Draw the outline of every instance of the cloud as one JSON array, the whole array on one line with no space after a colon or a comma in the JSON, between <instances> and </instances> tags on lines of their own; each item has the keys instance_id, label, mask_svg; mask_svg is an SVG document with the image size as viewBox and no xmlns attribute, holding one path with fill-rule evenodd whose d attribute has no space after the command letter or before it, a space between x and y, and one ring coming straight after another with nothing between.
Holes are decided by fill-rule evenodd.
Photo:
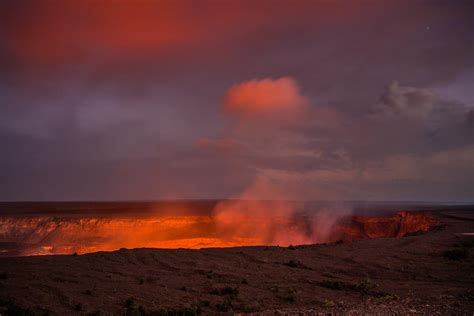
<instances>
[{"instance_id":1,"label":"cloud","mask_svg":"<svg viewBox=\"0 0 474 316\"><path fill-rule=\"evenodd\" d=\"M355 171L347 168L350 163L350 155L345 150L342 144L344 140L337 130L344 130L348 125L348 120L343 114L329 106L317 106L301 93L296 79L287 77L249 80L232 86L227 92L222 104L225 114L238 118L225 127L223 135L215 140L200 138L195 143L202 148L212 148L220 155L223 146L231 139L233 143L239 144L230 155L221 158L237 161L246 161L242 164L253 171L254 179L249 183L247 189L237 198L248 199L277 199L295 200L309 198L340 198L341 187L354 178ZM333 181L336 186L326 186ZM290 206L291 214L294 210Z\"/></svg>"},{"instance_id":2,"label":"cloud","mask_svg":"<svg viewBox=\"0 0 474 316\"><path fill-rule=\"evenodd\" d=\"M384 115L390 117L403 117L431 121L449 120L462 118L469 112L469 108L465 105L457 101L444 99L429 89L406 86L401 86L396 80L390 84L382 95L377 109Z\"/></svg>"},{"instance_id":3,"label":"cloud","mask_svg":"<svg viewBox=\"0 0 474 316\"><path fill-rule=\"evenodd\" d=\"M377 155L384 154L416 154L429 152L433 153L444 150L465 146L473 142L473 131L470 118L472 107L457 100L449 99L438 94L431 89L400 85L398 82L393 82L386 89L381 96L372 113L364 118L364 132L366 136L367 152L377 150Z\"/></svg>"},{"instance_id":4,"label":"cloud","mask_svg":"<svg viewBox=\"0 0 474 316\"><path fill-rule=\"evenodd\" d=\"M430 89L400 85L395 81L383 91L374 111L358 116L348 114L327 105L311 104L309 99L300 93L296 80L285 77L279 79L269 79L245 81L230 88L222 105L225 113L238 118L224 128L222 136L214 140L206 139L199 141L201 147L212 148L220 158L239 161L253 171L254 177L241 197L251 193L254 199L268 199L275 195L288 199L353 199L410 195L410 191L427 192L441 192L444 185L454 185L450 175L457 177L456 185L448 191L454 196L465 196L467 190L462 188L470 179L459 175L466 173L467 167L474 162L468 155L472 150L472 142L469 138L469 123L473 117L469 106L457 101L443 98ZM228 138L239 144L229 156L220 156L221 148ZM273 120L273 113L281 114L287 121ZM414 189L415 183L424 184L426 188ZM305 114L297 116L289 115L300 111ZM409 190L397 185L405 182ZM255 190L267 186L273 190ZM455 191L455 187L460 191L459 195Z\"/></svg>"},{"instance_id":5,"label":"cloud","mask_svg":"<svg viewBox=\"0 0 474 316\"><path fill-rule=\"evenodd\" d=\"M260 116L291 115L300 113L309 107L309 99L301 94L297 83L293 78L287 77L282 77L277 79L268 78L264 79L256 79L240 83L235 85L229 89L224 98L223 106L226 111L231 114L245 117Z\"/></svg>"},{"instance_id":6,"label":"cloud","mask_svg":"<svg viewBox=\"0 0 474 316\"><path fill-rule=\"evenodd\" d=\"M387 91L382 95L381 100L382 111L387 115L406 115L412 117L427 118L435 109L437 98L430 90L410 87L400 86L398 82L394 81L387 87Z\"/></svg>"}]
</instances>

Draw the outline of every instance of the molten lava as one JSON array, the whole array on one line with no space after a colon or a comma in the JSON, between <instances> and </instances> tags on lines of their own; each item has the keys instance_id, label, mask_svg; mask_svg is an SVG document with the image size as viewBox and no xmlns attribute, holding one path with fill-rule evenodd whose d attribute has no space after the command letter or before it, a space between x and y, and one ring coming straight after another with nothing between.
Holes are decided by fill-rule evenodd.
<instances>
[{"instance_id":1,"label":"molten lava","mask_svg":"<svg viewBox=\"0 0 474 316\"><path fill-rule=\"evenodd\" d=\"M275 216L271 217L265 212L251 212L236 213L237 209L226 208L211 215L145 216L108 216L104 217L92 216L46 216L6 217L0 218L0 255L7 256L85 253L99 251L110 251L122 248L154 247L161 248L191 248L272 245L306 244L386 237L401 237L413 232L430 230L436 222L431 217L423 213L402 211L388 217L346 216L333 217L330 212L323 212L302 216L289 215L285 208L276 210Z\"/></svg>"}]
</instances>

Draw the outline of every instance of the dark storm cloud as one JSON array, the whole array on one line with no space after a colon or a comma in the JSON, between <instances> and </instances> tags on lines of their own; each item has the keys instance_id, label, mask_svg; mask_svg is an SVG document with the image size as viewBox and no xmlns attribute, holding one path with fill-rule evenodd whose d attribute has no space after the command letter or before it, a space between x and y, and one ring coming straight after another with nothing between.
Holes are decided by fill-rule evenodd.
<instances>
[{"instance_id":1,"label":"dark storm cloud","mask_svg":"<svg viewBox=\"0 0 474 316\"><path fill-rule=\"evenodd\" d=\"M306 198L320 197L324 185L344 198L432 198L449 185L443 198L470 199L474 193L467 188L472 164L467 158L472 146L472 104L467 104L469 89L464 88L474 67L472 33L474 26L472 1L364 1L356 2L302 1L295 5L289 1L208 1L198 4L187 1L143 2L141 6L128 1L111 2L67 1L60 5L53 1L3 1L0 10L0 140L5 150L0 158L2 177L0 199L125 198L135 199L172 196L187 197L223 197L237 194L256 176L263 174L280 181L299 182L316 188L305 193ZM231 87L252 79L292 77L311 111L302 119L284 123L235 124L235 118L222 111L221 102ZM447 180L428 182L424 176L445 174L448 170L453 173ZM207 146L195 146L199 138L207 140ZM441 96L445 88L452 92L449 98ZM421 168L416 178L405 176ZM463 161L457 168L456 157Z\"/></svg>"}]
</instances>

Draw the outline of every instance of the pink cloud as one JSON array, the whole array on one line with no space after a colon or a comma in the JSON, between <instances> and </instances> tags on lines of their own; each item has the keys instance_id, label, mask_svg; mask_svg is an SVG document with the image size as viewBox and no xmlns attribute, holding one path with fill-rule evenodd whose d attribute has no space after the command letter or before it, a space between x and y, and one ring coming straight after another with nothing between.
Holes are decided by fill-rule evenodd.
<instances>
[{"instance_id":1,"label":"pink cloud","mask_svg":"<svg viewBox=\"0 0 474 316\"><path fill-rule=\"evenodd\" d=\"M224 98L223 107L225 111L231 114L246 117L284 115L302 113L309 105L309 99L301 94L297 83L293 78L287 77L283 77L276 79L269 78L263 79L256 79L240 83L233 86L228 90Z\"/></svg>"}]
</instances>

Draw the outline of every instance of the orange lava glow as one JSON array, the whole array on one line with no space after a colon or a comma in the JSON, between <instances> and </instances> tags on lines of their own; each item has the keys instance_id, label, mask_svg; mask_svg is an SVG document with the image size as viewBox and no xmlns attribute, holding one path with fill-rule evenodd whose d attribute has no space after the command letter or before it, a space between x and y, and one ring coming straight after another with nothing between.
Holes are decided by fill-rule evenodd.
<instances>
[{"instance_id":1,"label":"orange lava glow","mask_svg":"<svg viewBox=\"0 0 474 316\"><path fill-rule=\"evenodd\" d=\"M412 232L430 229L435 222L427 215L402 212L390 217L363 217L359 216L330 222L327 217L316 217L310 220L306 218L295 219L285 216L286 212L285 208L275 209L276 217L268 218L265 212L243 212L238 218L230 205L225 205L213 215L174 216L120 217L50 217L46 216L34 217L6 217L0 219L0 244L16 244L16 253L9 253L7 249L1 249L0 255L6 256L17 255L36 255L84 253L100 251L111 251L124 248L198 248L264 245L275 245L286 246L290 244L305 244L369 238L388 237L400 237ZM312 230L307 229L312 225Z\"/></svg>"},{"instance_id":2,"label":"orange lava glow","mask_svg":"<svg viewBox=\"0 0 474 316\"><path fill-rule=\"evenodd\" d=\"M161 248L185 248L226 247L240 245L253 245L255 241L243 238L229 239L222 239L215 236L213 219L209 216L163 216L159 217L123 217L103 218L99 217L69 218L38 217L30 218L6 218L1 220L0 225L3 229L2 242L16 242L20 241L27 247L21 253L22 255L80 253L85 253L99 251L110 251L122 248L136 248L140 247Z\"/></svg>"}]
</instances>

